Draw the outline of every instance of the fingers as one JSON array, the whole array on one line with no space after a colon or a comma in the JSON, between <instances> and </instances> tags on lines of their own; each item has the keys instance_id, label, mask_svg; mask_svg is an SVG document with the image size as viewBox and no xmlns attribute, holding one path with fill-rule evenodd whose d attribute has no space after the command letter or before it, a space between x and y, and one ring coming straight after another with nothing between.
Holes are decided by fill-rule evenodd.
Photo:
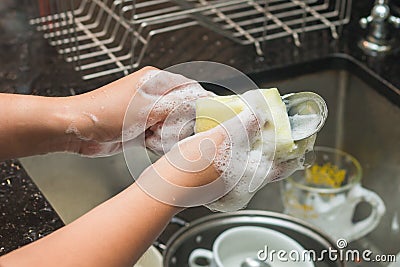
<instances>
[{"instance_id":1,"label":"fingers","mask_svg":"<svg viewBox=\"0 0 400 267\"><path fill-rule=\"evenodd\" d=\"M178 106L185 104L192 104L186 108L189 109L194 109L194 105L193 101L199 98L213 95L213 93L207 91L203 88L195 81L187 78L181 75L159 70L148 70L145 74L139 84L138 93L151 100L152 106L149 107L150 111L149 119L157 122L161 121L173 110Z\"/></svg>"},{"instance_id":2,"label":"fingers","mask_svg":"<svg viewBox=\"0 0 400 267\"><path fill-rule=\"evenodd\" d=\"M244 109L240 113L229 120L217 126L233 139L237 139L243 142L247 140L249 144L253 144L260 135L261 131L265 126L266 123L268 123L270 116L268 116L269 107L262 94L259 90L252 90L254 91L249 91L243 94L241 97L245 105ZM224 106L222 108L231 110L232 109L222 103L220 104Z\"/></svg>"},{"instance_id":3,"label":"fingers","mask_svg":"<svg viewBox=\"0 0 400 267\"><path fill-rule=\"evenodd\" d=\"M286 178L293 174L296 171L300 169L304 169L299 159L292 159L287 161L276 163L275 163L273 168L268 176L268 178L269 182L273 182L281 180Z\"/></svg>"},{"instance_id":4,"label":"fingers","mask_svg":"<svg viewBox=\"0 0 400 267\"><path fill-rule=\"evenodd\" d=\"M195 121L195 112L194 101L189 101L173 102L177 100L169 99L172 97L167 95L164 97L168 99L165 104L159 103L161 108L155 110L162 110L166 113L166 117L161 121L150 127L148 131L152 134L148 134L146 138L146 147L154 151L158 154L166 154L172 147L172 146L181 140L193 134ZM165 117L163 115L158 114L159 118Z\"/></svg>"},{"instance_id":5,"label":"fingers","mask_svg":"<svg viewBox=\"0 0 400 267\"><path fill-rule=\"evenodd\" d=\"M161 135L162 123L158 123L147 129L145 135L145 146L152 151L158 155L163 155L163 147L161 139Z\"/></svg>"},{"instance_id":6,"label":"fingers","mask_svg":"<svg viewBox=\"0 0 400 267\"><path fill-rule=\"evenodd\" d=\"M260 90L253 90L247 92L240 96L245 105L243 111L233 118L222 124L227 130L231 130L233 132L246 132L248 135L242 135L241 134L242 138L247 138L252 144L255 138L259 136L260 133L265 127L269 120L270 121L271 117L268 104Z\"/></svg>"},{"instance_id":7,"label":"fingers","mask_svg":"<svg viewBox=\"0 0 400 267\"><path fill-rule=\"evenodd\" d=\"M245 92L241 97L246 106L240 113L229 120L219 125L211 131L218 131L224 133L229 149L219 149L221 155L217 155L217 161L224 162L224 169L218 164L215 165L225 182L231 189L228 194L218 201L209 205L210 208L226 211L240 209L247 204L255 193L264 185L276 178L282 173L275 170L271 172L273 156L275 147L263 144L268 138L270 134L274 137L274 132L270 129L266 130L266 126L271 119L271 115L268 104L263 95L259 90Z\"/></svg>"},{"instance_id":8,"label":"fingers","mask_svg":"<svg viewBox=\"0 0 400 267\"><path fill-rule=\"evenodd\" d=\"M153 126L146 131L145 142L145 146L157 154L160 155L166 154L175 144L184 139L192 135L194 126L194 121L189 121L188 123L175 125L171 125L167 123L159 123Z\"/></svg>"},{"instance_id":9,"label":"fingers","mask_svg":"<svg viewBox=\"0 0 400 267\"><path fill-rule=\"evenodd\" d=\"M252 114L256 117L257 123L257 127L261 129L265 128L266 125L272 118L269 105L264 96L261 90L251 90L253 91L249 91L245 92L242 96L242 99L246 105L247 109L249 109Z\"/></svg>"},{"instance_id":10,"label":"fingers","mask_svg":"<svg viewBox=\"0 0 400 267\"><path fill-rule=\"evenodd\" d=\"M146 146L158 154L164 154L170 150L175 143L193 134L194 130L195 112L195 100L201 97L209 96L213 94L203 89L197 82L180 75L158 70L149 70L144 78L138 94L138 98L151 99L151 104L147 105L146 128L150 134L146 135Z\"/></svg>"},{"instance_id":11,"label":"fingers","mask_svg":"<svg viewBox=\"0 0 400 267\"><path fill-rule=\"evenodd\" d=\"M138 84L138 88L143 91L150 95L155 96L159 96L164 95L173 90L181 86L188 84L197 84L197 82L193 80L187 78L181 75L161 70L154 69L150 69L144 73Z\"/></svg>"},{"instance_id":12,"label":"fingers","mask_svg":"<svg viewBox=\"0 0 400 267\"><path fill-rule=\"evenodd\" d=\"M251 152L252 155L250 156L249 165L248 169L250 170L252 177L250 180L248 187L248 192L250 193L254 193L259 190L266 181L266 179L271 168L272 162L271 162L263 155L262 151L258 150L256 150Z\"/></svg>"}]
</instances>

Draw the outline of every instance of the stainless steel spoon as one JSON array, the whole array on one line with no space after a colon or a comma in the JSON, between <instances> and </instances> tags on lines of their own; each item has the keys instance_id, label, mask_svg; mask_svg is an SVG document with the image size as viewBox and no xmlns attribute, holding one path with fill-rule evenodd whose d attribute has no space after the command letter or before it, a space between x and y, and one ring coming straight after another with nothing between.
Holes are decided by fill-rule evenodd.
<instances>
[{"instance_id":1,"label":"stainless steel spoon","mask_svg":"<svg viewBox=\"0 0 400 267\"><path fill-rule=\"evenodd\" d=\"M313 135L319 131L323 126L326 120L328 115L328 111L327 106L323 98L317 94L312 92L301 92L297 93L293 93L282 96L282 99L286 106L291 128L292 137L294 141L299 141L307 138Z\"/></svg>"},{"instance_id":2,"label":"stainless steel spoon","mask_svg":"<svg viewBox=\"0 0 400 267\"><path fill-rule=\"evenodd\" d=\"M269 267L271 266L267 263L265 263L265 262L255 258L252 258L248 257L242 262L241 267Z\"/></svg>"}]
</instances>

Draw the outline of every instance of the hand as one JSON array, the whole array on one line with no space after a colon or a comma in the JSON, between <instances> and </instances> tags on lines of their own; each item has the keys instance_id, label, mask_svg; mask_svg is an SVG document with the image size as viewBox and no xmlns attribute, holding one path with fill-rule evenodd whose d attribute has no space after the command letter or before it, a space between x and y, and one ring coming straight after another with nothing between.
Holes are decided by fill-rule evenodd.
<instances>
[{"instance_id":1,"label":"hand","mask_svg":"<svg viewBox=\"0 0 400 267\"><path fill-rule=\"evenodd\" d=\"M268 126L268 122L272 120L271 115L267 112L268 106L260 92L256 90L243 94L243 98L251 108L245 108L241 113L211 130L194 135L179 142L165 155L153 165L144 172L152 172L151 179L144 179L136 183L150 195L160 201L172 205L184 207L203 205L213 210L224 211L232 211L244 208L258 190L270 182L284 178L288 176L300 167L299 153L289 155L284 159L275 157L274 129Z\"/></svg>"},{"instance_id":2,"label":"hand","mask_svg":"<svg viewBox=\"0 0 400 267\"><path fill-rule=\"evenodd\" d=\"M233 211L241 209L245 207L255 194L259 190L267 184L287 177L297 170L302 168L301 158L303 157L302 153L295 153L286 155L286 158L279 158L275 157L275 131L273 127L268 127L269 123L272 119L267 103L259 90L245 92L242 96L243 100L247 102L247 106L239 115L211 130L222 133L225 137L214 160L214 166L221 175L220 178L224 181L226 194L218 200L204 206L213 210L222 211ZM310 138L307 145L311 148L316 138Z\"/></svg>"},{"instance_id":3,"label":"hand","mask_svg":"<svg viewBox=\"0 0 400 267\"><path fill-rule=\"evenodd\" d=\"M128 115L125 119L125 123L134 122L131 124L139 132L137 125L135 127L135 121L147 121L146 128L145 143L146 147L158 154L162 155L169 151L177 142L193 134L195 121L195 100L202 97L214 96L213 93L205 90L195 81L189 79L181 75L174 74L164 71L152 71L144 80L140 87L139 93L144 95L135 95L129 107L128 114L132 114L134 119L135 114L141 114L142 118L130 120ZM138 112L136 107L141 106L142 98L153 99L150 103L145 105L144 109ZM137 137L136 133L132 135L129 130L127 134L127 140Z\"/></svg>"},{"instance_id":4,"label":"hand","mask_svg":"<svg viewBox=\"0 0 400 267\"><path fill-rule=\"evenodd\" d=\"M72 120L66 132L75 137L76 141L72 142L68 150L88 156L106 156L118 153L122 150L122 138L125 142L146 134L145 145L152 150L160 154L167 152L176 142L192 134L195 114L194 100L198 98L213 95L205 90L196 82L179 75L156 69L152 67L147 67L92 92L70 98L72 108L77 115L76 120ZM164 138L167 142L161 142L161 132L166 133L173 133L171 137ZM181 129L178 136L176 129Z\"/></svg>"}]
</instances>

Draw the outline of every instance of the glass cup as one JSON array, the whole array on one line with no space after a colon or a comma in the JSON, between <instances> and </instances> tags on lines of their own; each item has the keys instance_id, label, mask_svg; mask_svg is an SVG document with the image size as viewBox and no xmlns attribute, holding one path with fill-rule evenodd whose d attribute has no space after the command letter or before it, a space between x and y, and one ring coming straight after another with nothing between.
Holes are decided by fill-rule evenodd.
<instances>
[{"instance_id":1,"label":"glass cup","mask_svg":"<svg viewBox=\"0 0 400 267\"><path fill-rule=\"evenodd\" d=\"M285 213L304 220L318 227L336 240L343 238L349 241L355 240L371 232L378 224L385 211L385 206L382 199L375 193L362 187L361 184L362 170L359 162L352 156L342 151L336 149L324 147L315 147L314 151L315 155L315 162L307 169L295 173L290 177L283 181L281 185L281 191ZM370 215L366 218L357 222L352 221L356 206L361 202L366 202L370 204L372 208Z\"/></svg>"}]
</instances>

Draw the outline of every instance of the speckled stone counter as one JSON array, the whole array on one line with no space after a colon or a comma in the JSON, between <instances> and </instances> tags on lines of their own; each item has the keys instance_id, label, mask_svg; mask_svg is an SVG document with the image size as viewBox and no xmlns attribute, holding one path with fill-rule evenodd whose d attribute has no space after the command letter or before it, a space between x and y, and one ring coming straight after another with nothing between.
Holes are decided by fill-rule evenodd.
<instances>
[{"instance_id":1,"label":"speckled stone counter","mask_svg":"<svg viewBox=\"0 0 400 267\"><path fill-rule=\"evenodd\" d=\"M264 47L265 56L259 57L252 46L241 46L230 41L201 27L195 27L188 30L178 31L172 36L162 36L151 43L142 65L152 65L162 68L182 62L194 60L208 60L228 64L246 73L255 73L268 70L277 70L300 64L306 68L310 62L333 57L347 57L387 87L386 94L396 102L400 95L400 53L380 58L367 56L357 47L357 43L364 33L358 25L359 18L368 15L373 1L353 1L353 9L351 23L345 26L341 39L337 41L331 38L329 31L313 32L302 36L302 45L299 49L294 46L291 38L284 38L266 43ZM50 96L67 96L91 90L119 77L116 76L94 81L82 81L79 74L73 70L72 64L67 64L43 38L41 34L36 32L28 23L28 19L36 15L33 6L36 2L25 0L1 0L0 8L0 92L30 94ZM17 160L0 162L0 255L33 241L64 225L62 221Z\"/></svg>"},{"instance_id":2,"label":"speckled stone counter","mask_svg":"<svg viewBox=\"0 0 400 267\"><path fill-rule=\"evenodd\" d=\"M36 186L29 177L19 162L14 160L10 160L0 163L0 214L1 218L0 237L0 254L6 253L20 246L27 244L54 231L64 224L49 204Z\"/></svg>"}]
</instances>

